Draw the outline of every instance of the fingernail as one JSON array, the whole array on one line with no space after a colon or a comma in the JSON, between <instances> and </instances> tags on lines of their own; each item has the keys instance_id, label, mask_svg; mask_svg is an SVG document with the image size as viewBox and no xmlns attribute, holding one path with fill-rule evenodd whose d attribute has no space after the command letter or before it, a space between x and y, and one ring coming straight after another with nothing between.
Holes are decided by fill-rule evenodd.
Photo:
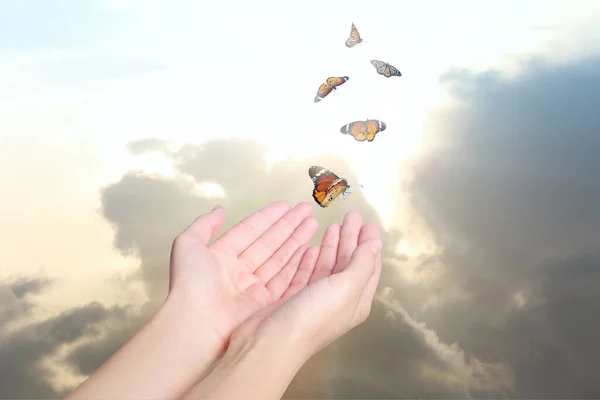
<instances>
[{"instance_id":1,"label":"fingernail","mask_svg":"<svg viewBox=\"0 0 600 400\"><path fill-rule=\"evenodd\" d=\"M380 240L375 240L371 242L369 246L372 252L377 256L381 253L382 247L382 241Z\"/></svg>"}]
</instances>

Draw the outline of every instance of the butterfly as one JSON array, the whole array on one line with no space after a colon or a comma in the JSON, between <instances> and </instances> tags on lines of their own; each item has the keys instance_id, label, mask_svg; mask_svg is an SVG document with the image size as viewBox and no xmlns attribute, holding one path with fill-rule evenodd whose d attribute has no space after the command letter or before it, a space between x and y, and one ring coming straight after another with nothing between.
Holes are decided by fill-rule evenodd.
<instances>
[{"instance_id":1,"label":"butterfly","mask_svg":"<svg viewBox=\"0 0 600 400\"><path fill-rule=\"evenodd\" d=\"M364 40L362 39L361 39L360 35L357 29L354 24L355 23L352 23L352 27L351 29L350 36L346 41L345 43L346 47L351 48L360 43Z\"/></svg>"},{"instance_id":2,"label":"butterfly","mask_svg":"<svg viewBox=\"0 0 600 400\"><path fill-rule=\"evenodd\" d=\"M329 77L324 84L320 86L314 99L315 103L320 101L328 95L332 90L336 90L337 86L339 86L343 84L349 80L349 76L344 76L342 77Z\"/></svg>"},{"instance_id":3,"label":"butterfly","mask_svg":"<svg viewBox=\"0 0 600 400\"><path fill-rule=\"evenodd\" d=\"M376 69L379 74L384 76L388 78L392 76L402 76L399 70L393 66L389 64L379 60L370 60L371 63Z\"/></svg>"},{"instance_id":4,"label":"butterfly","mask_svg":"<svg viewBox=\"0 0 600 400\"><path fill-rule=\"evenodd\" d=\"M308 171L309 175L312 180L314 185L313 196L314 200L323 208L328 207L340 194L344 197L351 192L347 191L350 187L346 179L341 178L334 173L327 169L319 166L311 166Z\"/></svg>"},{"instance_id":5,"label":"butterfly","mask_svg":"<svg viewBox=\"0 0 600 400\"><path fill-rule=\"evenodd\" d=\"M366 121L357 121L347 124L340 128L340 132L344 134L349 134L353 136L355 140L360 141L373 141L377 133L382 131L386 129L386 125L384 122L377 120L371 120L367 119Z\"/></svg>"}]
</instances>

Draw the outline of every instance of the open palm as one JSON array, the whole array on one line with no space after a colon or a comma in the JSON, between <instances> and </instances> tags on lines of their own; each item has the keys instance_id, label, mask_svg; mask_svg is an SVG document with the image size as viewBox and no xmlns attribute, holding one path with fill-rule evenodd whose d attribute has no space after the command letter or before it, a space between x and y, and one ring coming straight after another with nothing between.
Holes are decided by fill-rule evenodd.
<instances>
[{"instance_id":1,"label":"open palm","mask_svg":"<svg viewBox=\"0 0 600 400\"><path fill-rule=\"evenodd\" d=\"M365 320L369 316L373 299L381 273L381 243L379 228L374 224L362 225L362 216L356 212L351 212L346 215L342 226L335 224L329 226L324 235L316 262L311 258L298 269L290 284L277 301L259 310L235 329L229 341L238 344L268 335L269 341L278 342L282 352L286 344L293 343L294 352L304 352L307 358Z\"/></svg>"},{"instance_id":2,"label":"open palm","mask_svg":"<svg viewBox=\"0 0 600 400\"><path fill-rule=\"evenodd\" d=\"M285 292L289 293L290 285L309 280L320 250L306 245L316 233L318 226L316 219L311 216L313 209L308 203L301 203L291 209L287 202L275 202L244 219L209 245L210 240L221 228L225 221L225 210L219 206L209 213L200 217L175 239L171 256L171 276L169 298L181 299L184 305L192 310L194 316L205 325L208 320L212 329L226 342L232 331L255 312L280 300ZM303 275L302 270L308 271Z\"/></svg>"}]
</instances>

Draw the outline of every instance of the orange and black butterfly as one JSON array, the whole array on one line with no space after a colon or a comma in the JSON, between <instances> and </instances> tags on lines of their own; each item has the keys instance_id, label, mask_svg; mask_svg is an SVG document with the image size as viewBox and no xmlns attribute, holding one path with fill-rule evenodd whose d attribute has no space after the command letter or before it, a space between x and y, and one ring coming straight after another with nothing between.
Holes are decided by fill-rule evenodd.
<instances>
[{"instance_id":1,"label":"orange and black butterfly","mask_svg":"<svg viewBox=\"0 0 600 400\"><path fill-rule=\"evenodd\" d=\"M315 103L320 101L328 95L332 90L336 90L337 86L339 86L343 84L349 80L349 76L344 76L342 77L329 77L326 81L326 83L322 84L319 88L314 100Z\"/></svg>"},{"instance_id":2,"label":"orange and black butterfly","mask_svg":"<svg viewBox=\"0 0 600 400\"><path fill-rule=\"evenodd\" d=\"M347 191L350 187L345 179L338 176L334 173L327 169L319 166L311 166L308 171L314 185L313 196L314 200L323 208L327 207L340 195L345 196L351 192Z\"/></svg>"},{"instance_id":3,"label":"orange and black butterfly","mask_svg":"<svg viewBox=\"0 0 600 400\"><path fill-rule=\"evenodd\" d=\"M357 29L354 24L355 23L352 23L352 27L351 29L350 36L346 41L345 43L346 47L351 48L358 44L362 42L363 40L360 36L360 35Z\"/></svg>"},{"instance_id":4,"label":"orange and black butterfly","mask_svg":"<svg viewBox=\"0 0 600 400\"><path fill-rule=\"evenodd\" d=\"M386 129L386 125L384 122L377 120L371 120L367 119L366 121L357 121L347 124L340 128L340 132L344 134L348 134L353 136L355 140L360 141L373 141L377 133L382 131Z\"/></svg>"},{"instance_id":5,"label":"orange and black butterfly","mask_svg":"<svg viewBox=\"0 0 600 400\"><path fill-rule=\"evenodd\" d=\"M376 69L379 74L384 76L388 78L392 76L402 76L399 70L393 66L388 63L378 60L374 59L370 61L371 63Z\"/></svg>"}]
</instances>

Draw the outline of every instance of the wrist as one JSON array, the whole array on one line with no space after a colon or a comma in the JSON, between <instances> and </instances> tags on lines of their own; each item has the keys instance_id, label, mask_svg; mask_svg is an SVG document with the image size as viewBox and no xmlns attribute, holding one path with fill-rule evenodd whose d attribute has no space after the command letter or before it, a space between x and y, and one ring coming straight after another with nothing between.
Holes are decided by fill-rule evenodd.
<instances>
[{"instance_id":1,"label":"wrist","mask_svg":"<svg viewBox=\"0 0 600 400\"><path fill-rule=\"evenodd\" d=\"M184 349L189 353L194 353L200 355L207 355L214 354L215 356L210 358L218 358L223 354L227 340L220 335L214 327L209 317L196 315L190 312L187 303L168 298L155 316L156 323L168 329L173 337L173 342L178 343L177 347Z\"/></svg>"},{"instance_id":2,"label":"wrist","mask_svg":"<svg viewBox=\"0 0 600 400\"><path fill-rule=\"evenodd\" d=\"M218 399L280 399L283 394L298 371L308 358L307 353L289 341L283 336L273 335L269 332L261 335L232 341L224 356L217 365L214 370L187 395L185 399L213 398Z\"/></svg>"}]
</instances>

